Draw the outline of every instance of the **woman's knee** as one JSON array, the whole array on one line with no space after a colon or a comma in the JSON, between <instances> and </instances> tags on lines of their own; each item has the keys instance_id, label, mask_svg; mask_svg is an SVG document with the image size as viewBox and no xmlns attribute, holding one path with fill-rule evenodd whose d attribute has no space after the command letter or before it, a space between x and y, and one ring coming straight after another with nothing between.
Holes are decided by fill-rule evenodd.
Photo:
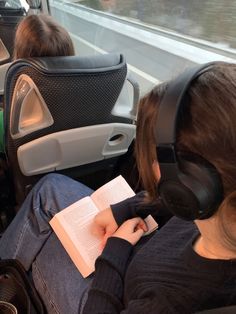
<instances>
[{"instance_id":1,"label":"woman's knee","mask_svg":"<svg viewBox=\"0 0 236 314\"><path fill-rule=\"evenodd\" d=\"M59 174L55 173L51 173L46 175L42 178L39 181L35 186L32 191L33 196L36 201L40 203L39 207L46 209L54 210L57 212L73 203L78 200L86 196L90 195L93 191L89 188L81 183L74 180L69 177Z\"/></svg>"}]
</instances>

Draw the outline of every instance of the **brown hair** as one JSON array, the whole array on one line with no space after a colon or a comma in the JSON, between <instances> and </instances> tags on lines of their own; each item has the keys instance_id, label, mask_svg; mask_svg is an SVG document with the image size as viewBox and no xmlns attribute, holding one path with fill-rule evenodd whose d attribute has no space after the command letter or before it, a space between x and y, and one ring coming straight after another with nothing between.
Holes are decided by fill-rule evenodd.
<instances>
[{"instance_id":1,"label":"brown hair","mask_svg":"<svg viewBox=\"0 0 236 314\"><path fill-rule=\"evenodd\" d=\"M220 174L222 179L225 199L221 206L228 209L227 216L234 215L236 220L236 210L232 211L232 204L236 204L236 101L236 64L219 63L203 74L194 81L188 91L186 96L188 100L182 114L178 128L176 146L178 151L183 150L199 154L214 165ZM157 196L156 187L156 181L153 173L152 164L154 160L159 160L156 154L155 135L154 137L158 113L158 106L165 91L167 84L163 84L156 87L140 101L137 124L136 145L136 158L139 171L144 187L148 192L150 200L154 200Z\"/></svg>"},{"instance_id":2,"label":"brown hair","mask_svg":"<svg viewBox=\"0 0 236 314\"><path fill-rule=\"evenodd\" d=\"M68 32L62 27L53 20L53 18L47 15L42 14L40 15L30 15L24 18L19 24L16 31L14 46L14 51L13 55L14 59L23 58L37 57L50 56L70 56L75 54L74 47L71 39Z\"/></svg>"},{"instance_id":3,"label":"brown hair","mask_svg":"<svg viewBox=\"0 0 236 314\"><path fill-rule=\"evenodd\" d=\"M136 133L135 151L136 155L137 166L139 174L139 178L145 189L148 193L150 200L153 201L156 197L156 183L156 178L154 174L152 166L154 161L157 160L155 138L155 131L156 123L158 115L158 106L165 91L167 86L166 84L160 84L154 88L145 96L140 100L138 108L138 115Z\"/></svg>"}]
</instances>

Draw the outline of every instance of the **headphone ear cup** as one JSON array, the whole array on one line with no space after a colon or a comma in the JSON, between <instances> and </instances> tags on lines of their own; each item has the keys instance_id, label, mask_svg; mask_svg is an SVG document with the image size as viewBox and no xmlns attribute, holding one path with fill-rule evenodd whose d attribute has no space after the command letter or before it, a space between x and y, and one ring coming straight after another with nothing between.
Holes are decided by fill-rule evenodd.
<instances>
[{"instance_id":1,"label":"headphone ear cup","mask_svg":"<svg viewBox=\"0 0 236 314\"><path fill-rule=\"evenodd\" d=\"M221 179L215 167L201 157L194 154L178 153L178 165L176 165L176 172L173 177L169 180L160 181L159 193L165 204L173 214L185 220L206 219L213 215L217 209L223 197Z\"/></svg>"},{"instance_id":2,"label":"headphone ear cup","mask_svg":"<svg viewBox=\"0 0 236 314\"><path fill-rule=\"evenodd\" d=\"M202 213L200 206L199 200L195 193L193 192L193 188L197 189L196 188L197 184L192 180L187 183L189 181L189 177L181 174L181 180L171 180L161 181L159 187L158 191L161 198L166 207L176 216L182 219L187 220L194 220L198 218ZM198 188L199 190L199 185Z\"/></svg>"}]
</instances>

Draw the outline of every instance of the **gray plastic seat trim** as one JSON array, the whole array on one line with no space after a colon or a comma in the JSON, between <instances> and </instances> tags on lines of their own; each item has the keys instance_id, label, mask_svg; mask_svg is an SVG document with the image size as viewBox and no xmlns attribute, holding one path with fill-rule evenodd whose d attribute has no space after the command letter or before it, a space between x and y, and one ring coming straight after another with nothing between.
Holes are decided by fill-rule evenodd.
<instances>
[{"instance_id":1,"label":"gray plastic seat trim","mask_svg":"<svg viewBox=\"0 0 236 314\"><path fill-rule=\"evenodd\" d=\"M115 123L111 123L105 124L84 127L53 133L34 140L23 145L18 148L17 155L20 168L23 174L27 176L30 176L47 172L69 168L86 164L121 155L127 152L128 148L135 136L136 126L131 124Z\"/></svg>"}]
</instances>

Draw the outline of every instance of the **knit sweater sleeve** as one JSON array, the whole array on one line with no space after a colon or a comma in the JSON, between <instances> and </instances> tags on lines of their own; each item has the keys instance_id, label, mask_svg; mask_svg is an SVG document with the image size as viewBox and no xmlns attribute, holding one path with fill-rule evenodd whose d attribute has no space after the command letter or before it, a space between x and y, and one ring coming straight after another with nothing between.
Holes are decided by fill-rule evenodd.
<instances>
[{"instance_id":1,"label":"knit sweater sleeve","mask_svg":"<svg viewBox=\"0 0 236 314\"><path fill-rule=\"evenodd\" d=\"M154 203L148 204L144 202L145 192L143 191L132 197L111 206L112 212L115 219L119 227L124 221L136 217L146 218L150 213L157 222L158 222L159 228L163 226L173 215L169 212L160 199L159 199Z\"/></svg>"},{"instance_id":2,"label":"knit sweater sleeve","mask_svg":"<svg viewBox=\"0 0 236 314\"><path fill-rule=\"evenodd\" d=\"M123 282L125 273L130 255L131 255L133 246L127 241L116 237L109 238L101 256L96 260L95 267L95 272L93 282L91 287L89 291L88 298L83 311L83 314L114 313L120 313L123 308Z\"/></svg>"}]
</instances>

